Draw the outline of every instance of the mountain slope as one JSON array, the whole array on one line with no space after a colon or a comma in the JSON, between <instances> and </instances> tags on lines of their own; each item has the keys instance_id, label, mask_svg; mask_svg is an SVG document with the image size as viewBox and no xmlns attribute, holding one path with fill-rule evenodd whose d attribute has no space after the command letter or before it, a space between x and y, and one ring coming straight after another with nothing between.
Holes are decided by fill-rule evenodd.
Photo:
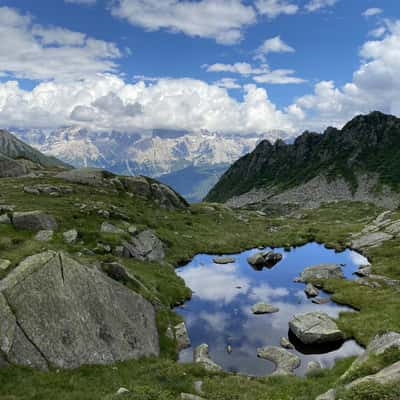
<instances>
[{"instance_id":1,"label":"mountain slope","mask_svg":"<svg viewBox=\"0 0 400 400\"><path fill-rule=\"evenodd\" d=\"M305 132L289 145L279 140L273 144L267 141L261 142L254 151L238 160L223 176L206 197L207 201L223 202L246 193L263 192L260 196L254 196L250 202L265 200L291 189L298 188L318 178L322 180L319 185L330 185L339 181L346 184L350 195L355 195L359 190L363 190L364 177L371 178L366 191L378 193L384 187L395 192L399 192L400 184L400 119L378 112L374 112L368 115L356 117L341 129L329 128L322 134ZM309 185L314 191L318 189L318 185Z\"/></svg>"},{"instance_id":2,"label":"mountain slope","mask_svg":"<svg viewBox=\"0 0 400 400\"><path fill-rule=\"evenodd\" d=\"M44 155L44 154L23 142L7 131L3 130L0 130L0 154L5 158L15 160L19 160L24 159L32 162L38 164L43 167L59 167L64 168L69 166L67 164L59 160L54 157Z\"/></svg>"}]
</instances>

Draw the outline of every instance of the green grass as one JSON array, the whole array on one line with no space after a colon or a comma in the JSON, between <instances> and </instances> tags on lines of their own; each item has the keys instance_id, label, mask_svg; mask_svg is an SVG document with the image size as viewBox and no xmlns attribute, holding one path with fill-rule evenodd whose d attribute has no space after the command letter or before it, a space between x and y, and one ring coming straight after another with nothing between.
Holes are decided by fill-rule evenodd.
<instances>
[{"instance_id":1,"label":"green grass","mask_svg":"<svg viewBox=\"0 0 400 400\"><path fill-rule=\"evenodd\" d=\"M11 259L12 265L0 278L27 256L47 249L62 250L75 255L84 248L93 249L99 243L118 245L125 236L100 234L100 226L105 220L93 206L100 201L99 208L110 210L112 205L128 217L129 221L140 229L151 228L168 245L165 264L142 262L131 259L119 259L110 253L80 257L82 263L101 260L122 262L146 288L134 283L127 284L159 306L157 320L160 333L161 358L126 362L111 366L99 366L83 367L76 370L42 372L19 367L0 368L0 399L80 399L113 399L115 391L122 385L133 391L131 399L177 399L180 392L193 392L193 382L198 379L204 380L205 398L216 400L230 399L278 399L312 400L333 385L350 364L352 359L340 360L333 369L305 378L292 377L280 378L249 378L226 374L209 374L197 366L176 364L175 343L165 335L168 326L176 324L180 320L170 307L190 297L190 291L174 271L174 267L184 264L196 254L202 252L215 254L236 253L245 249L259 246L290 247L313 241L318 241L338 250L345 248L352 234L358 232L382 211L373 206L359 203L339 203L323 206L318 209L299 212L291 217L273 214L265 218L252 211L233 211L221 205L207 204L192 205L188 211L167 211L138 198L132 198L123 193L108 191L104 193L83 185L73 185L75 193L58 197L43 195L30 195L23 192L23 186L41 182L62 183L51 178L37 179L2 179L0 203L14 204L17 211L46 210L58 220L59 228L51 242L43 243L34 241L32 232L16 230L10 225L0 225L0 258ZM400 330L400 299L396 288L385 287L370 289L352 282L332 280L324 283L325 289L333 293L333 300L361 310L356 313L342 313L337 322L348 336L365 345L377 334L389 330ZM399 279L400 240L394 240L368 252L375 272ZM61 233L75 227L79 233L77 244L69 245L64 243ZM111 217L109 221L123 228L122 218ZM78 203L86 203L88 211L80 212ZM371 361L376 368L381 361ZM392 389L383 388L388 394Z\"/></svg>"}]
</instances>

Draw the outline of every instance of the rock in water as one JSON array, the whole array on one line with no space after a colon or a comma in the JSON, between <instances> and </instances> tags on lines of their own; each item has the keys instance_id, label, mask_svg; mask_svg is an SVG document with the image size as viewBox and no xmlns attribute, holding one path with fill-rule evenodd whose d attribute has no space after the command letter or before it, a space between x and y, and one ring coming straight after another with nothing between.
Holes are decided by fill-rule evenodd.
<instances>
[{"instance_id":1,"label":"rock in water","mask_svg":"<svg viewBox=\"0 0 400 400\"><path fill-rule=\"evenodd\" d=\"M285 337L281 337L280 342L281 347L282 347L286 349L294 349L294 347L292 343Z\"/></svg>"},{"instance_id":2,"label":"rock in water","mask_svg":"<svg viewBox=\"0 0 400 400\"><path fill-rule=\"evenodd\" d=\"M235 258L226 256L221 256L223 257L217 257L213 258L213 262L217 264L226 264L233 263L235 262Z\"/></svg>"},{"instance_id":3,"label":"rock in water","mask_svg":"<svg viewBox=\"0 0 400 400\"><path fill-rule=\"evenodd\" d=\"M247 260L250 265L254 268L258 270L265 268L263 267L271 268L277 264L278 262L282 260L283 256L279 253L275 253L271 251L263 251L254 254L250 256Z\"/></svg>"},{"instance_id":4,"label":"rock in water","mask_svg":"<svg viewBox=\"0 0 400 400\"><path fill-rule=\"evenodd\" d=\"M12 218L12 222L14 226L18 229L23 229L35 231L46 230L56 230L58 226L56 221L52 216L41 211L31 211L29 212L17 212L13 214Z\"/></svg>"},{"instance_id":5,"label":"rock in water","mask_svg":"<svg viewBox=\"0 0 400 400\"><path fill-rule=\"evenodd\" d=\"M260 358L266 359L273 362L276 366L276 370L274 371L273 375L291 375L295 369L299 367L301 362L299 357L292 353L282 348L273 346L268 346L257 349L257 356Z\"/></svg>"},{"instance_id":6,"label":"rock in water","mask_svg":"<svg viewBox=\"0 0 400 400\"><path fill-rule=\"evenodd\" d=\"M316 312L312 312L295 316L289 323L290 330L303 344L321 344L331 342L338 342L344 339L344 335L339 329L336 324L327 314Z\"/></svg>"},{"instance_id":7,"label":"rock in water","mask_svg":"<svg viewBox=\"0 0 400 400\"><path fill-rule=\"evenodd\" d=\"M252 313L257 315L260 314L274 313L279 312L279 308L276 307L265 303L258 303L254 305L251 308Z\"/></svg>"},{"instance_id":8,"label":"rock in water","mask_svg":"<svg viewBox=\"0 0 400 400\"><path fill-rule=\"evenodd\" d=\"M317 280L335 278L340 278L340 279L344 278L343 272L340 266L336 264L322 264L314 266L308 267L304 269L300 276L300 282L308 282L312 280Z\"/></svg>"},{"instance_id":9,"label":"rock in water","mask_svg":"<svg viewBox=\"0 0 400 400\"><path fill-rule=\"evenodd\" d=\"M123 242L124 250L124 257L132 257L140 260L155 261L162 261L165 256L164 245L162 241L150 230L146 230L131 238L130 242Z\"/></svg>"},{"instance_id":10,"label":"rock in water","mask_svg":"<svg viewBox=\"0 0 400 400\"><path fill-rule=\"evenodd\" d=\"M319 292L319 291L315 286L310 283L308 283L305 288L304 291L308 297L314 297L318 296Z\"/></svg>"},{"instance_id":11,"label":"rock in water","mask_svg":"<svg viewBox=\"0 0 400 400\"><path fill-rule=\"evenodd\" d=\"M4 279L0 283L0 349L8 362L45 369L51 366L59 368L74 368L86 364L106 364L118 361L159 354L159 344L154 307L141 296L111 279L95 268L90 268L80 264L65 254L48 251L27 258Z\"/></svg>"}]
</instances>

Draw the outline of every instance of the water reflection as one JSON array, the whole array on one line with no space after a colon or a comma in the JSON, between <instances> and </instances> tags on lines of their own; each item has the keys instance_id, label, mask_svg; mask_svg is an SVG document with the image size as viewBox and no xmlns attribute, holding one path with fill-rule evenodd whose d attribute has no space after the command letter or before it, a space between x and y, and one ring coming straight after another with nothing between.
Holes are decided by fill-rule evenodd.
<instances>
[{"instance_id":1,"label":"water reflection","mask_svg":"<svg viewBox=\"0 0 400 400\"><path fill-rule=\"evenodd\" d=\"M348 250L338 253L314 242L306 245L286 251L282 249L274 249L283 255L283 259L274 268L255 271L247 262L247 257L260 250L255 249L234 255L235 263L220 265L214 264L212 260L213 256L201 254L197 256L186 266L178 269L178 273L194 293L191 301L177 311L185 318L193 347L203 343L208 343L211 357L227 370L254 375L266 375L274 371L274 366L269 361L258 359L256 355L256 348L267 345L279 346L281 336L288 337L288 321L296 314L312 311L320 311L336 318L341 311L352 311L345 307L331 302L320 305L312 303L304 294L304 285L292 281L305 267L321 263L335 263L343 265L343 271L347 279L352 279L352 273L361 265L368 263L367 259L358 253ZM315 350L310 354L310 349L305 348L296 342L295 353L300 356L302 363L296 373L303 374L309 361L313 360L318 361L325 367L331 366L336 359L361 353L363 349L353 341L347 341L341 346ZM280 311L274 314L253 315L250 310L252 305L259 302L265 302L279 307ZM193 348L182 350L180 357L181 361L191 361ZM233 350L230 354L226 351L227 345L231 345ZM321 292L320 297L327 297L325 293Z\"/></svg>"}]
</instances>

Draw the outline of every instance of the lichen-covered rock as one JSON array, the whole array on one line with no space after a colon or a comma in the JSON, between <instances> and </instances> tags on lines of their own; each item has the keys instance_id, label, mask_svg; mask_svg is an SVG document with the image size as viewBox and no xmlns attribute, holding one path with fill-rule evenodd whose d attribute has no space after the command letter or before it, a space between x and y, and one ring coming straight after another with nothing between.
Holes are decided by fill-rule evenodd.
<instances>
[{"instance_id":1,"label":"lichen-covered rock","mask_svg":"<svg viewBox=\"0 0 400 400\"><path fill-rule=\"evenodd\" d=\"M274 313L279 312L279 308L265 303L256 303L258 304L254 304L251 308L252 313L257 315L262 314Z\"/></svg>"},{"instance_id":2,"label":"lichen-covered rock","mask_svg":"<svg viewBox=\"0 0 400 400\"><path fill-rule=\"evenodd\" d=\"M51 366L61 368L74 368L86 364L106 364L129 359L159 354L159 346L154 307L141 296L109 278L95 268L90 268L78 263L66 254L48 251L27 258L4 279L0 283L0 350L8 362L45 369Z\"/></svg>"},{"instance_id":3,"label":"lichen-covered rock","mask_svg":"<svg viewBox=\"0 0 400 400\"><path fill-rule=\"evenodd\" d=\"M319 265L311 266L304 269L300 276L300 282L308 282L314 280L337 278L341 279L345 277L340 266L336 264L321 264Z\"/></svg>"},{"instance_id":4,"label":"lichen-covered rock","mask_svg":"<svg viewBox=\"0 0 400 400\"><path fill-rule=\"evenodd\" d=\"M161 261L165 258L164 243L150 230L146 230L141 232L137 235L132 237L129 242L125 241L123 242L124 250L124 257L130 257L135 258L144 261L144 260L151 261Z\"/></svg>"},{"instance_id":5,"label":"lichen-covered rock","mask_svg":"<svg viewBox=\"0 0 400 400\"><path fill-rule=\"evenodd\" d=\"M12 216L12 222L14 226L18 229L23 229L35 231L44 230L56 230L58 227L57 223L54 218L54 217L42 211L38 211L22 212L15 212Z\"/></svg>"},{"instance_id":6,"label":"lichen-covered rock","mask_svg":"<svg viewBox=\"0 0 400 400\"><path fill-rule=\"evenodd\" d=\"M201 364L206 370L214 372L217 371L221 371L223 367L221 367L212 360L209 356L209 349L207 344L202 344L198 346L197 346L194 351L194 362L197 363Z\"/></svg>"},{"instance_id":7,"label":"lichen-covered rock","mask_svg":"<svg viewBox=\"0 0 400 400\"><path fill-rule=\"evenodd\" d=\"M294 316L289 322L289 327L292 333L304 344L322 344L324 343L340 341L344 339L344 335L337 326L335 322L326 314L318 312L312 312Z\"/></svg>"},{"instance_id":8,"label":"lichen-covered rock","mask_svg":"<svg viewBox=\"0 0 400 400\"><path fill-rule=\"evenodd\" d=\"M257 349L257 357L265 359L271 361L277 366L273 374L274 375L291 375L295 369L299 367L301 362L299 357L292 353L282 348L273 346L268 346Z\"/></svg>"}]
</instances>

